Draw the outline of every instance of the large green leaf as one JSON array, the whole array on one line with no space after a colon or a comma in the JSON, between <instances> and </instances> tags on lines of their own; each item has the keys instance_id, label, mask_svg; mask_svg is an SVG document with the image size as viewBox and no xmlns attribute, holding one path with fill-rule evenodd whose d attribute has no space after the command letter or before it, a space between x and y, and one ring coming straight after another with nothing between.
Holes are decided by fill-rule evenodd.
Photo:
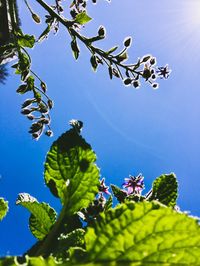
<instances>
[{"instance_id":1,"label":"large green leaf","mask_svg":"<svg viewBox=\"0 0 200 266\"><path fill-rule=\"evenodd\" d=\"M157 200L163 204L173 207L176 205L176 202L178 194L178 185L176 177L174 173L169 174L161 175L160 177L156 178L154 182L153 181L152 193L149 199L152 200Z\"/></svg>"},{"instance_id":2,"label":"large green leaf","mask_svg":"<svg viewBox=\"0 0 200 266\"><path fill-rule=\"evenodd\" d=\"M101 214L100 218L95 222L93 226L89 227L85 236L86 242L86 249L88 252L88 256L87 260L100 262L107 261L145 263L148 265L158 265L163 263L177 265L200 265L200 228L196 220L189 217L185 214L175 212L175 211L156 202L145 202L135 203L131 202L129 203L120 205L111 211Z\"/></svg>"},{"instance_id":3,"label":"large green leaf","mask_svg":"<svg viewBox=\"0 0 200 266\"><path fill-rule=\"evenodd\" d=\"M8 211L8 202L3 199L5 198L0 198L0 220L2 220L4 218Z\"/></svg>"},{"instance_id":4,"label":"large green leaf","mask_svg":"<svg viewBox=\"0 0 200 266\"><path fill-rule=\"evenodd\" d=\"M92 20L92 18L88 16L86 12L84 11L82 12L77 14L75 20L75 22L81 25L83 25L87 23L91 20Z\"/></svg>"},{"instance_id":5,"label":"large green leaf","mask_svg":"<svg viewBox=\"0 0 200 266\"><path fill-rule=\"evenodd\" d=\"M18 204L28 209L31 213L31 215L29 221L29 225L30 229L34 236L40 240L42 240L49 232L56 220L56 214L55 210L45 203L44 202L40 203L33 197L26 193L20 193L18 197L16 204Z\"/></svg>"},{"instance_id":6,"label":"large green leaf","mask_svg":"<svg viewBox=\"0 0 200 266\"><path fill-rule=\"evenodd\" d=\"M45 181L47 185L50 189L52 193L60 198L62 203L65 204L67 213L70 215L78 211L82 208L87 207L94 198L98 191L99 181L99 170L95 163L96 159L96 156L91 147L78 133L74 128L73 128L62 135L58 140L54 142L50 150L47 155L45 166Z\"/></svg>"}]
</instances>

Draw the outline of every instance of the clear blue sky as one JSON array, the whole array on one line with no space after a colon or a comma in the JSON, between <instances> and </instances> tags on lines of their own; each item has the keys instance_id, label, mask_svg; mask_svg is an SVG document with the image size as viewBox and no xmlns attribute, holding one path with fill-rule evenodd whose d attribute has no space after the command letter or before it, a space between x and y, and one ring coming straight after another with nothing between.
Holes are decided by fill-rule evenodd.
<instances>
[{"instance_id":1,"label":"clear blue sky","mask_svg":"<svg viewBox=\"0 0 200 266\"><path fill-rule=\"evenodd\" d=\"M107 38L100 46L104 48L109 48L116 44L122 44L125 36L133 36L133 45L129 52L130 61L134 62L137 58L149 53L157 57L158 65L168 64L173 71L169 80L160 82L160 88L156 90L145 84L138 90L128 87L124 87L118 79L110 81L106 69L100 66L96 74L91 70L88 51L81 45L80 59L76 63L72 56L69 43L70 39L66 31L62 28L56 37L51 35L49 39L38 45L31 52L33 60L33 69L47 82L49 95L54 99L55 106L52 112L52 127L54 131L54 137L50 139L44 136L37 142L33 141L27 131L30 124L20 113L20 106L24 99L15 92L19 84L19 77L12 75L12 70L6 85L1 87L0 110L0 142L1 150L0 173L0 195L9 200L10 210L7 216L0 224L0 255L12 254L21 254L31 246L36 241L29 231L28 226L29 213L21 207L15 206L15 201L19 192L25 192L29 193L40 201L48 202L59 211L60 203L50 193L43 180L43 163L47 152L53 140L66 130L70 119L74 118L84 121L83 135L92 146L98 157L97 163L101 170L102 177L106 177L107 183L114 183L121 185L124 178L131 174L136 175L141 173L145 176L146 191L151 187L152 180L163 173L175 172L179 182L179 195L178 203L181 210L190 211L194 215L200 215L200 199L199 195L200 187L199 177L200 169L200 104L199 73L200 51L200 17L199 13L200 5L198 0L149 1L145 0L128 0L122 1L116 0L109 4L103 0L99 0L97 5L89 5L88 12L95 19L83 30L85 34L95 34L99 25L104 25L107 30ZM24 5L20 0L19 7L24 32L39 35L44 27L40 25L34 25ZM42 14L36 3L33 7L38 14Z\"/></svg>"}]
</instances>

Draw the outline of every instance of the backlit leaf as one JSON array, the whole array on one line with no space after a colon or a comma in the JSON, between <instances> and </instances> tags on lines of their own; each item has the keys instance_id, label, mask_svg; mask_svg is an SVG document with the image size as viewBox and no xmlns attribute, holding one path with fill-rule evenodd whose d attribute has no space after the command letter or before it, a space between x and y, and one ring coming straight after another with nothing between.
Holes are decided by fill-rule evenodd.
<instances>
[{"instance_id":1,"label":"backlit leaf","mask_svg":"<svg viewBox=\"0 0 200 266\"><path fill-rule=\"evenodd\" d=\"M53 224L55 223L56 219L56 214L55 210L45 203L44 202L40 203L33 197L26 193L20 193L16 202L17 206L18 204L28 209L31 213L31 215L29 221L29 225L30 229L34 236L40 240L42 240L49 232Z\"/></svg>"},{"instance_id":2,"label":"backlit leaf","mask_svg":"<svg viewBox=\"0 0 200 266\"><path fill-rule=\"evenodd\" d=\"M76 130L76 128L72 128L72 129L63 134L58 140L53 143L50 150L47 155L46 159L45 168L45 181L47 185L50 189L52 193L60 198L62 203L65 204L67 212L70 214L74 213L78 211L82 208L87 207L94 198L98 191L99 181L99 170L95 163L96 159L96 156L91 147L79 134Z\"/></svg>"},{"instance_id":3,"label":"backlit leaf","mask_svg":"<svg viewBox=\"0 0 200 266\"><path fill-rule=\"evenodd\" d=\"M161 175L160 177L156 178L153 184L151 197L148 199L153 200L157 200L163 204L167 205L168 206L174 207L176 204L177 197L178 193L178 185L177 180L175 174L172 173L170 174Z\"/></svg>"},{"instance_id":4,"label":"backlit leaf","mask_svg":"<svg viewBox=\"0 0 200 266\"><path fill-rule=\"evenodd\" d=\"M89 227L85 237L88 256L85 260L103 262L115 261L116 262L133 262L137 265L200 265L200 227L195 219L189 217L185 214L179 213L156 202L145 202L135 203L131 202L126 204L122 204L110 211L101 214L94 224Z\"/></svg>"},{"instance_id":5,"label":"backlit leaf","mask_svg":"<svg viewBox=\"0 0 200 266\"><path fill-rule=\"evenodd\" d=\"M3 199L5 198L0 198L0 220L2 220L4 218L8 211L8 202Z\"/></svg>"},{"instance_id":6,"label":"backlit leaf","mask_svg":"<svg viewBox=\"0 0 200 266\"><path fill-rule=\"evenodd\" d=\"M92 18L88 16L86 12L84 11L82 12L77 14L75 18L75 22L81 25L83 25L87 23L92 20Z\"/></svg>"},{"instance_id":7,"label":"backlit leaf","mask_svg":"<svg viewBox=\"0 0 200 266\"><path fill-rule=\"evenodd\" d=\"M35 37L32 35L31 35L25 34L27 35L22 35L18 36L18 44L23 47L26 47L33 48L33 47L35 43Z\"/></svg>"}]
</instances>

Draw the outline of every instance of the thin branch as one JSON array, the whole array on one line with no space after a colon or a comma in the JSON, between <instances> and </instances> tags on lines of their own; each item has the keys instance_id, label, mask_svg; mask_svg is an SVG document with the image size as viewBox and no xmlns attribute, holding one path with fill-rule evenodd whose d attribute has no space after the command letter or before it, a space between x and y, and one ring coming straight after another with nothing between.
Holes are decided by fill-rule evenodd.
<instances>
[{"instance_id":1,"label":"thin branch","mask_svg":"<svg viewBox=\"0 0 200 266\"><path fill-rule=\"evenodd\" d=\"M91 46L90 38L87 38L79 33L74 29L72 27L74 23L73 21L70 21L64 18L60 15L55 12L45 1L41 0L36 0L51 16L56 18L60 23L66 27L67 27L69 34L72 35L76 36L77 38L85 44L88 49L91 49L100 56L103 57L108 60L114 62L112 63L122 68L127 69L139 75L143 75L141 73L134 70L128 65L124 65L119 62L110 55L107 55L105 52L98 48L92 45Z\"/></svg>"}]
</instances>

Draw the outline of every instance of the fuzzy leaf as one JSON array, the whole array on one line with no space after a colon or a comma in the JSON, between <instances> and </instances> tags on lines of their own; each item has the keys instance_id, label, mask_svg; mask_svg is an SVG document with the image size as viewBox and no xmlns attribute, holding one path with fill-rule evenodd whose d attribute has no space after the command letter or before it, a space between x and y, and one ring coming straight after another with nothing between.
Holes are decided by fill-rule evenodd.
<instances>
[{"instance_id":1,"label":"fuzzy leaf","mask_svg":"<svg viewBox=\"0 0 200 266\"><path fill-rule=\"evenodd\" d=\"M3 199L5 198L0 198L0 221L5 217L8 211L8 202Z\"/></svg>"},{"instance_id":2,"label":"fuzzy leaf","mask_svg":"<svg viewBox=\"0 0 200 266\"><path fill-rule=\"evenodd\" d=\"M17 206L18 204L28 209L31 213L31 215L29 221L29 225L30 229L34 236L40 240L42 240L49 232L53 224L55 223L56 219L56 214L55 210L45 203L44 202L40 203L33 197L26 193L20 193L16 202Z\"/></svg>"},{"instance_id":3,"label":"fuzzy leaf","mask_svg":"<svg viewBox=\"0 0 200 266\"><path fill-rule=\"evenodd\" d=\"M172 173L170 174L161 175L160 177L156 178L154 182L153 181L152 194L149 200L157 200L163 204L169 206L173 207L177 204L176 203L178 192L178 185L177 180L175 174Z\"/></svg>"},{"instance_id":4,"label":"fuzzy leaf","mask_svg":"<svg viewBox=\"0 0 200 266\"><path fill-rule=\"evenodd\" d=\"M82 12L77 14L74 22L79 24L82 25L86 24L87 23L91 20L92 20L92 18L88 16L86 12L84 11Z\"/></svg>"},{"instance_id":5,"label":"fuzzy leaf","mask_svg":"<svg viewBox=\"0 0 200 266\"><path fill-rule=\"evenodd\" d=\"M47 155L46 159L45 168L45 181L47 185L50 189L53 194L61 199L62 204L65 204L67 210L70 215L78 211L82 208L87 207L94 198L98 191L99 181L99 170L95 163L96 159L96 156L91 147L84 139L80 136L75 127L63 134L58 140L53 143L50 150Z\"/></svg>"},{"instance_id":6,"label":"fuzzy leaf","mask_svg":"<svg viewBox=\"0 0 200 266\"><path fill-rule=\"evenodd\" d=\"M114 209L105 213L102 213L93 225L89 227L85 236L86 244L86 248L88 255L85 261L102 262L106 261L125 262L132 262L144 265L158 265L163 263L163 265L200 265L200 228L196 220L189 217L185 214L178 213L173 210L155 202L145 202L135 203L131 202L129 203L120 205Z\"/></svg>"},{"instance_id":7,"label":"fuzzy leaf","mask_svg":"<svg viewBox=\"0 0 200 266\"><path fill-rule=\"evenodd\" d=\"M33 48L33 47L35 43L35 37L32 35L31 35L25 34L27 35L22 35L18 36L18 44L23 47L26 47Z\"/></svg>"}]
</instances>

